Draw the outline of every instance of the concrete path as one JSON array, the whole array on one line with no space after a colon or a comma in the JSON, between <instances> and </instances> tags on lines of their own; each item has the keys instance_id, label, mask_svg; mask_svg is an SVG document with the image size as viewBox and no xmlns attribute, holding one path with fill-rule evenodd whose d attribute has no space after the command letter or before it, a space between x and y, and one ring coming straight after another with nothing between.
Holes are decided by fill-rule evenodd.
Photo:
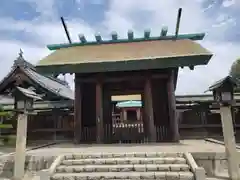
<instances>
[{"instance_id":1,"label":"concrete path","mask_svg":"<svg viewBox=\"0 0 240 180\"><path fill-rule=\"evenodd\" d=\"M107 152L111 153L112 152L224 152L225 150L224 146L217 144L211 143L204 140L183 140L179 143L181 144L171 143L164 143L142 144L115 144L95 145L97 144L91 145L76 145L72 143L58 144L44 148L29 151L28 153L31 154L35 154L42 153L50 155L77 152L88 153Z\"/></svg>"}]
</instances>

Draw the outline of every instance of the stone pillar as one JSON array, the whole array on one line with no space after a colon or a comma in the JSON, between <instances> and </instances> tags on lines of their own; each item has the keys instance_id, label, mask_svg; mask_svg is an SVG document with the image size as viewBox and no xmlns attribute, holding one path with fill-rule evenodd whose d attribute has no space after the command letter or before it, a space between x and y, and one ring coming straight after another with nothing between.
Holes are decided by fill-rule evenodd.
<instances>
[{"instance_id":1,"label":"stone pillar","mask_svg":"<svg viewBox=\"0 0 240 180\"><path fill-rule=\"evenodd\" d=\"M14 179L19 180L20 180L24 177L25 171L25 167L26 149L26 145L27 127L27 114L20 114L18 115L17 124L17 131L16 148L15 152L14 169Z\"/></svg>"},{"instance_id":2,"label":"stone pillar","mask_svg":"<svg viewBox=\"0 0 240 180\"><path fill-rule=\"evenodd\" d=\"M221 106L220 109L221 119L223 131L225 147L226 156L228 160L228 172L231 180L240 180L239 161L236 148L235 135L234 137L233 125L231 107L229 106Z\"/></svg>"}]
</instances>

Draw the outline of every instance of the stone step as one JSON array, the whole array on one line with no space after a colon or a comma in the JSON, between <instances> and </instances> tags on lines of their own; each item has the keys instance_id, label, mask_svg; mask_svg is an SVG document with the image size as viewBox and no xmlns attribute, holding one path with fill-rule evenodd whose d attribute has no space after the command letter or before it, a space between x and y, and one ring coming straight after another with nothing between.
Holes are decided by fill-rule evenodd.
<instances>
[{"instance_id":1,"label":"stone step","mask_svg":"<svg viewBox=\"0 0 240 180\"><path fill-rule=\"evenodd\" d=\"M58 166L56 170L57 173L73 173L92 172L129 172L133 171L138 172L157 171L171 171L175 172L184 171L190 171L190 167L186 164L134 164L136 165L130 164L126 164L128 165L83 165L78 166L78 165L67 166L61 165L63 166Z\"/></svg>"},{"instance_id":2,"label":"stone step","mask_svg":"<svg viewBox=\"0 0 240 180\"><path fill-rule=\"evenodd\" d=\"M126 179L135 179L133 180L140 179L160 179L179 180L194 180L194 176L193 173L189 172L100 172L96 173L58 173L54 174L51 178L51 180L101 180Z\"/></svg>"},{"instance_id":3,"label":"stone step","mask_svg":"<svg viewBox=\"0 0 240 180\"><path fill-rule=\"evenodd\" d=\"M68 160L63 160L61 163L61 165L65 165L69 166L74 165L100 165L105 164L109 165L120 164L186 164L186 159L181 157L171 158L173 157L159 158L137 158L133 157L135 158L111 158L93 159L86 159Z\"/></svg>"},{"instance_id":4,"label":"stone step","mask_svg":"<svg viewBox=\"0 0 240 180\"><path fill-rule=\"evenodd\" d=\"M179 157L183 157L183 153L175 153L177 152L172 153L156 152L142 153L144 152L140 152L136 153L105 153L87 154L66 154L64 157L65 160L70 159L86 159L103 158L120 158L137 157L141 158L148 157L157 157L161 158L170 157L176 158Z\"/></svg>"}]
</instances>

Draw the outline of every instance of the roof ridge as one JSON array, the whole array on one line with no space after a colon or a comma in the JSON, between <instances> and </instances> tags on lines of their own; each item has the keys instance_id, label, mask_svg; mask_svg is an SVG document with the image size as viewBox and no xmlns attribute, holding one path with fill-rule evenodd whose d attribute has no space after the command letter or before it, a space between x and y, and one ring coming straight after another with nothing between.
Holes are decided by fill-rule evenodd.
<instances>
[{"instance_id":1,"label":"roof ridge","mask_svg":"<svg viewBox=\"0 0 240 180\"><path fill-rule=\"evenodd\" d=\"M128 38L117 39L117 34L112 34L112 39L106 40L102 40L101 36L98 34L95 35L96 39L96 41L87 41L84 35L79 35L80 42L67 43L59 44L51 44L47 45L47 48L50 50L55 50L59 49L64 48L79 46L95 45L112 44L124 43L141 42L151 41L166 40L178 40L189 39L194 41L197 40L201 40L204 38L205 34L205 33L185 34L179 34L176 38L176 35L170 35L162 34L162 32L160 36L154 36L150 37L150 36L150 32L145 32L144 31L144 37L140 37L135 38L132 31L129 31L128 34ZM147 33L149 33L148 35L145 35Z\"/></svg>"},{"instance_id":2,"label":"roof ridge","mask_svg":"<svg viewBox=\"0 0 240 180\"><path fill-rule=\"evenodd\" d=\"M19 67L25 68L29 68L33 70L37 70L36 69L34 65L23 58L22 54L21 54L16 58L18 59L14 60L14 63L12 67L13 69Z\"/></svg>"}]
</instances>

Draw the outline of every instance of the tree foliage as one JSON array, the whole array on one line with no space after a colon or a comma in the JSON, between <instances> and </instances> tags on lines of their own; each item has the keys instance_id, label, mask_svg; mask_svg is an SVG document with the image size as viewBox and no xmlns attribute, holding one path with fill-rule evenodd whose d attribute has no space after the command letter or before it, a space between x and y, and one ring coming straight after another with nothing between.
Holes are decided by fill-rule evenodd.
<instances>
[{"instance_id":1,"label":"tree foliage","mask_svg":"<svg viewBox=\"0 0 240 180\"><path fill-rule=\"evenodd\" d=\"M240 79L240 58L238 59L232 64L229 74L233 77L239 79Z\"/></svg>"},{"instance_id":2,"label":"tree foliage","mask_svg":"<svg viewBox=\"0 0 240 180\"><path fill-rule=\"evenodd\" d=\"M238 83L239 81L240 83L240 58L238 58L232 65L230 70L229 75L236 79ZM235 90L235 92L240 92L240 84L238 84L238 86Z\"/></svg>"}]
</instances>

